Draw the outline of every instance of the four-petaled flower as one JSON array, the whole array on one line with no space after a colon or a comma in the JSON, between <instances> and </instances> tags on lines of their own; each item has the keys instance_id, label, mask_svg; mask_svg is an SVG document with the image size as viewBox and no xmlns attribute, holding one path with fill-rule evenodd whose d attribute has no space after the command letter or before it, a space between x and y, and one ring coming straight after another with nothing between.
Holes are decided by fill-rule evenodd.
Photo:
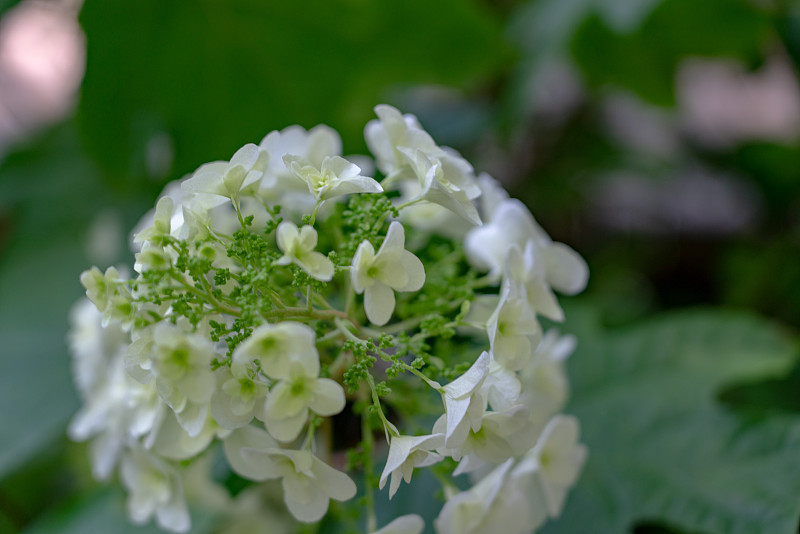
<instances>
[{"instance_id":1,"label":"four-petaled flower","mask_svg":"<svg viewBox=\"0 0 800 534\"><path fill-rule=\"evenodd\" d=\"M323 159L321 165L317 166L305 158L287 154L283 159L286 165L296 176L307 184L309 191L314 197L317 202L344 195L356 193L379 193L384 191L377 181L370 177L362 176L360 167L339 156L328 156Z\"/></svg>"},{"instance_id":2,"label":"four-petaled flower","mask_svg":"<svg viewBox=\"0 0 800 534\"><path fill-rule=\"evenodd\" d=\"M395 297L393 291L406 292L417 291L424 285L425 273L422 262L412 253L404 248L405 234L401 223L393 221L382 244L376 254L370 242L365 240L359 246L353 258L351 269L351 281L357 294L364 293L364 306L367 317L373 324L380 326L388 322L395 308Z\"/></svg>"},{"instance_id":3,"label":"four-petaled flower","mask_svg":"<svg viewBox=\"0 0 800 534\"><path fill-rule=\"evenodd\" d=\"M332 261L320 252L314 251L318 240L318 234L312 226L306 225L299 229L293 222L284 221L277 228L277 243L279 248L284 254L276 263L280 265L287 265L293 263L301 268L311 277L321 281L329 281L333 278L334 268Z\"/></svg>"}]
</instances>

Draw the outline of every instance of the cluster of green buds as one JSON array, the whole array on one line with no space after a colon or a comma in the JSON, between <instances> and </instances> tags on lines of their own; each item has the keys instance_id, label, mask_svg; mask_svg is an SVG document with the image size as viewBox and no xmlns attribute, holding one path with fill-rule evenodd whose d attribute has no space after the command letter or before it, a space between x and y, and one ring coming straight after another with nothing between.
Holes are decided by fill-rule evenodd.
<instances>
[{"instance_id":1,"label":"cluster of green buds","mask_svg":"<svg viewBox=\"0 0 800 534\"><path fill-rule=\"evenodd\" d=\"M352 530L374 533L419 534L426 527L422 518L408 509L380 529L376 517L376 495L390 499L417 468L430 467L442 487L443 506L432 527L440 534L530 533L561 512L569 488L575 483L586 455L576 418L561 413L570 390L563 366L576 340L540 326L539 316L560 322L564 315L553 291L574 295L585 287L589 271L580 256L565 244L553 242L522 203L511 198L491 176L479 174L455 150L438 146L413 116L381 104L364 132L373 157L342 158L340 135L324 125L307 131L297 125L268 134L259 145L245 144L229 161L209 162L184 179L170 184L134 233L135 277L115 268L86 270L80 277L88 296L73 308L71 343L76 384L85 404L68 427L72 439L88 441L94 477L107 480L117 472L128 493L127 509L133 523L155 522L164 529L182 533L191 527L187 501L198 501L221 517L218 532L249 532L248 525L269 525L269 532L294 532L298 521L312 526L328 514Z\"/></svg>"}]
</instances>

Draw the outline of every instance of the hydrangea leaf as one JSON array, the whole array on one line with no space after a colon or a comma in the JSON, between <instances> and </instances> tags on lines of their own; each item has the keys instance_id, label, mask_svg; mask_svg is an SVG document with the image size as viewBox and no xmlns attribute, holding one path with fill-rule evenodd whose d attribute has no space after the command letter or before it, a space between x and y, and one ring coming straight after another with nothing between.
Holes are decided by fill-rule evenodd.
<instances>
[{"instance_id":1,"label":"hydrangea leaf","mask_svg":"<svg viewBox=\"0 0 800 534\"><path fill-rule=\"evenodd\" d=\"M748 419L729 410L716 399L719 392L727 385L781 376L796 362L796 342L774 325L750 315L711 310L675 312L622 330L607 332L587 322L574 322L566 328L580 339L578 350L569 361L574 398L566 411L581 419L582 439L590 449L587 466L560 519L542 530L548 534L582 532L589 525L595 534L632 532L635 525L646 522L665 524L690 532L739 534L795 534L800 516L800 463L796 462L800 444L800 417L790 414ZM570 310L569 318L581 315Z\"/></svg>"}]
</instances>

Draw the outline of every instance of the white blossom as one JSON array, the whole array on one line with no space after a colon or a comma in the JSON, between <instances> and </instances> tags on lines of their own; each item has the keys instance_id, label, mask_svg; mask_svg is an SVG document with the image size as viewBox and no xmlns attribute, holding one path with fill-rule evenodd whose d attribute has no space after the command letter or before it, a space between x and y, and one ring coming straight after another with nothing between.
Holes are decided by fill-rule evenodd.
<instances>
[{"instance_id":1,"label":"white blossom","mask_svg":"<svg viewBox=\"0 0 800 534\"><path fill-rule=\"evenodd\" d=\"M115 267L111 266L103 274L95 265L92 268L81 273L80 278L81 283L86 290L86 295L95 305L99 311L104 312L108 308L111 298L117 293L118 289L124 281Z\"/></svg>"},{"instance_id":2,"label":"white blossom","mask_svg":"<svg viewBox=\"0 0 800 534\"><path fill-rule=\"evenodd\" d=\"M497 307L487 322L487 330L494 359L503 367L512 371L522 368L532 357L533 349L541 338L541 328L533 311L529 306L524 289L509 280L503 286Z\"/></svg>"},{"instance_id":3,"label":"white blossom","mask_svg":"<svg viewBox=\"0 0 800 534\"><path fill-rule=\"evenodd\" d=\"M319 357L316 347L316 335L313 329L302 323L291 321L286 321L276 324L263 324L254 329L250 336L237 346L233 354L231 369L234 375L238 377L248 377L248 368L255 360L259 360L262 372L272 378L280 379L288 377L291 362L297 362L302 364L310 375L317 375L319 371Z\"/></svg>"},{"instance_id":4,"label":"white blossom","mask_svg":"<svg viewBox=\"0 0 800 534\"><path fill-rule=\"evenodd\" d=\"M391 499L399 487L402 480L410 483L414 467L424 467L440 461L443 457L431 451L444 445L444 434L439 434L416 436L392 436L388 456L385 466L380 478L379 489L383 488L391 475L389 498Z\"/></svg>"},{"instance_id":5,"label":"white blossom","mask_svg":"<svg viewBox=\"0 0 800 534\"><path fill-rule=\"evenodd\" d=\"M576 343L575 337L570 335L560 336L557 330L551 328L545 334L535 351L531 360L519 373L519 378L522 385L522 390L520 401L530 408L532 420L537 427L542 428L550 417L562 409L568 400L569 392L569 382L565 368L565 361L575 349Z\"/></svg>"},{"instance_id":6,"label":"white blossom","mask_svg":"<svg viewBox=\"0 0 800 534\"><path fill-rule=\"evenodd\" d=\"M357 487L347 475L330 467L307 450L287 450L271 447L264 448L242 448L240 453L245 469L238 473L255 480L281 479L285 503L291 514L301 522L315 522L322 518L328 510L330 499L345 501L355 496Z\"/></svg>"},{"instance_id":7,"label":"white blossom","mask_svg":"<svg viewBox=\"0 0 800 534\"><path fill-rule=\"evenodd\" d=\"M182 414L177 414L171 410L162 410L157 425L144 441L143 445L157 453L162 457L174 460L183 460L191 458L204 451L215 437L225 437L229 432L220 427L211 416L204 405L201 414L191 416L198 417L198 421L191 423L197 427L190 433L186 428L186 419L181 419ZM190 410L198 410L196 406Z\"/></svg>"},{"instance_id":8,"label":"white blossom","mask_svg":"<svg viewBox=\"0 0 800 534\"><path fill-rule=\"evenodd\" d=\"M401 223L393 221L390 225L386 236L377 253L370 242L365 240L359 246L353 258L351 269L351 280L353 287L358 294L364 293L364 306L367 317L372 323L379 326L387 323L391 317L395 306L394 291L405 292L417 291L423 286L425 279L424 265L413 253L405 249L405 233Z\"/></svg>"},{"instance_id":9,"label":"white blossom","mask_svg":"<svg viewBox=\"0 0 800 534\"><path fill-rule=\"evenodd\" d=\"M172 198L168 196L163 196L158 200L153 217L152 224L134 235L133 242L138 244L144 242L157 240L165 236L169 236L171 232L171 223L174 211L175 204Z\"/></svg>"},{"instance_id":10,"label":"white blossom","mask_svg":"<svg viewBox=\"0 0 800 534\"><path fill-rule=\"evenodd\" d=\"M530 534L546 520L546 513L536 494L529 491L530 486L526 477L516 476L511 470L514 459L510 459L497 467L471 488L448 499L434 523L437 534Z\"/></svg>"},{"instance_id":11,"label":"white blossom","mask_svg":"<svg viewBox=\"0 0 800 534\"><path fill-rule=\"evenodd\" d=\"M330 416L338 413L344 408L346 400L343 388L336 381L326 378L319 378L314 374L309 374L307 369L299 363L292 363L287 377L281 380L272 388L266 402L264 413L264 421L267 431L276 439L283 442L292 441L297 437L308 419L309 410L323 416Z\"/></svg>"},{"instance_id":12,"label":"white blossom","mask_svg":"<svg viewBox=\"0 0 800 534\"><path fill-rule=\"evenodd\" d=\"M179 474L175 469L155 456L140 450L134 450L122 459L121 476L122 481L129 493L127 501L128 514L134 523L143 524L155 515L156 521L161 528L175 532L185 532L189 530L190 520Z\"/></svg>"},{"instance_id":13,"label":"white blossom","mask_svg":"<svg viewBox=\"0 0 800 534\"><path fill-rule=\"evenodd\" d=\"M504 270L509 249L514 245L524 250L529 240L533 240L537 250L536 259L544 264L538 268L544 275L544 280L553 288L565 294L571 295L580 292L585 287L588 277L588 268L585 262L573 249L562 243L554 243L538 224L523 203L516 199L508 199L502 201L496 206L491 221L470 231L464 241L465 252L470 263L478 269L487 270L493 276L500 277Z\"/></svg>"},{"instance_id":14,"label":"white blossom","mask_svg":"<svg viewBox=\"0 0 800 534\"><path fill-rule=\"evenodd\" d=\"M377 181L370 177L362 176L360 167L339 156L325 156L318 167L302 156L287 155L283 158L285 163L295 176L307 184L309 191L314 197L317 202L344 195L356 193L379 193L384 191Z\"/></svg>"},{"instance_id":15,"label":"white blossom","mask_svg":"<svg viewBox=\"0 0 800 534\"><path fill-rule=\"evenodd\" d=\"M285 221L278 226L277 233L277 243L279 248L284 254L276 263L280 265L287 265L293 263L301 268L311 277L321 281L329 281L333 278L334 268L332 261L320 252L314 251L318 240L318 234L312 226L306 225L299 229L293 222Z\"/></svg>"},{"instance_id":16,"label":"white blossom","mask_svg":"<svg viewBox=\"0 0 800 534\"><path fill-rule=\"evenodd\" d=\"M524 454L531 447L535 440L534 427L528 422L528 408L522 405L516 405L508 409L498 412L492 411L483 413L479 430L470 430L462 443L455 449L450 450L444 449L439 452L461 461L453 475L471 472L486 463L500 463L510 458ZM441 431L445 427L444 415L434 424L433 432Z\"/></svg>"},{"instance_id":17,"label":"white blossom","mask_svg":"<svg viewBox=\"0 0 800 534\"><path fill-rule=\"evenodd\" d=\"M223 428L232 430L248 424L254 416L263 416L263 407L268 391L268 384L254 373L255 377L246 372L236 376L227 368L223 366L216 371L217 387L215 392L210 401L210 410L215 421Z\"/></svg>"},{"instance_id":18,"label":"white blossom","mask_svg":"<svg viewBox=\"0 0 800 534\"><path fill-rule=\"evenodd\" d=\"M254 144L247 144L238 150L233 156L229 162L219 161L206 164L197 169L192 177L182 183L182 190L199 195L210 195L215 198L209 199L203 198L204 206L208 208L224 203L227 198L237 204L241 192L261 179L269 157Z\"/></svg>"},{"instance_id":19,"label":"white blossom","mask_svg":"<svg viewBox=\"0 0 800 534\"><path fill-rule=\"evenodd\" d=\"M567 492L576 482L587 456L587 448L582 444L578 443L579 435L579 423L575 417L567 415L556 415L546 425L537 443L525 456L523 463L530 463L535 471L537 471L543 488L549 516L553 518L559 518L565 502Z\"/></svg>"},{"instance_id":20,"label":"white blossom","mask_svg":"<svg viewBox=\"0 0 800 534\"><path fill-rule=\"evenodd\" d=\"M445 406L445 447L449 449L456 449L464 442L470 430L479 431L485 407L485 400L480 396L479 391L482 384L487 375L489 368L490 357L488 352L483 352L473 365L465 373L442 388L442 396Z\"/></svg>"},{"instance_id":21,"label":"white blossom","mask_svg":"<svg viewBox=\"0 0 800 534\"><path fill-rule=\"evenodd\" d=\"M129 348L126 355L126 367L131 375L139 381L148 382L151 377L155 377L159 395L172 408L181 424L191 436L196 436L205 425L208 403L215 389L215 380L210 364L215 353L209 341L198 334L185 334L177 327L163 322L157 324L145 335L135 340Z\"/></svg>"},{"instance_id":22,"label":"white blossom","mask_svg":"<svg viewBox=\"0 0 800 534\"><path fill-rule=\"evenodd\" d=\"M409 160L411 168L420 186L420 191L411 201L422 199L440 205L460 215L476 226L482 223L472 199L480 194L480 190L473 184L464 179L461 173L447 173L443 162L422 150L399 147L400 152ZM460 178L459 183L453 181L456 177Z\"/></svg>"}]
</instances>

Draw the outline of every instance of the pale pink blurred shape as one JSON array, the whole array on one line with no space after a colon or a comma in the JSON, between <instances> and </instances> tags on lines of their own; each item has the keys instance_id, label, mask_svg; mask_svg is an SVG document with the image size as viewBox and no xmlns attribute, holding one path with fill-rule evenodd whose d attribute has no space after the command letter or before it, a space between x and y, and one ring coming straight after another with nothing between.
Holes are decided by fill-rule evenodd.
<instances>
[{"instance_id":1,"label":"pale pink blurred shape","mask_svg":"<svg viewBox=\"0 0 800 534\"><path fill-rule=\"evenodd\" d=\"M677 88L681 119L687 133L699 142L711 147L726 148L743 141L758 140L781 142L792 142L800 138L800 90L796 76L789 64L788 59L781 55L775 55L757 72L748 72L738 63L728 60L691 59L684 61L678 71Z\"/></svg>"},{"instance_id":2,"label":"pale pink blurred shape","mask_svg":"<svg viewBox=\"0 0 800 534\"><path fill-rule=\"evenodd\" d=\"M41 2L28 0L7 13L0 21L0 152L10 143L36 128L61 118L73 108L77 89L82 79L85 63L85 48L83 34L76 19L79 2L66 0L50 2Z\"/></svg>"},{"instance_id":3,"label":"pale pink blurred shape","mask_svg":"<svg viewBox=\"0 0 800 534\"><path fill-rule=\"evenodd\" d=\"M654 179L630 172L617 172L606 175L591 198L590 215L594 224L608 230L655 235L682 234L700 236L727 235L745 232L755 224L761 211L761 199L750 183L735 177L698 168L693 168L662 179Z\"/></svg>"},{"instance_id":4,"label":"pale pink blurred shape","mask_svg":"<svg viewBox=\"0 0 800 534\"><path fill-rule=\"evenodd\" d=\"M620 92L611 94L604 99L601 111L605 128L610 138L626 149L664 158L674 157L680 150L680 141L673 115L666 110L645 104L643 101L628 93Z\"/></svg>"}]
</instances>

